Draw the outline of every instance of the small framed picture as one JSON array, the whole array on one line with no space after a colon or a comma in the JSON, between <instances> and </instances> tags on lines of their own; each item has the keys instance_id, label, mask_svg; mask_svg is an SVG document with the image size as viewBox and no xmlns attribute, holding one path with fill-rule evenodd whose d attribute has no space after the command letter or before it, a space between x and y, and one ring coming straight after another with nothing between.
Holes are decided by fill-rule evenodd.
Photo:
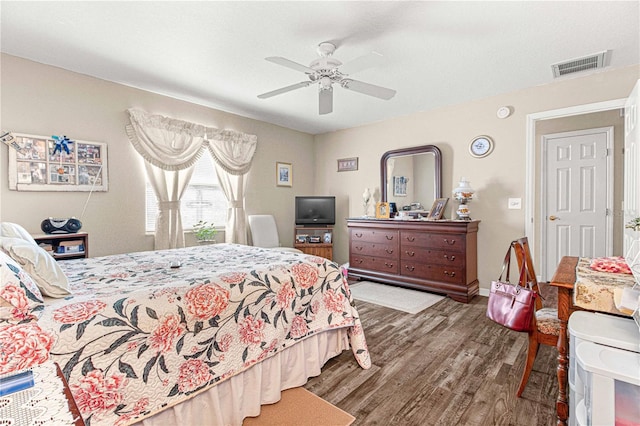
<instances>
[{"instance_id":1,"label":"small framed picture","mask_svg":"<svg viewBox=\"0 0 640 426\"><path fill-rule=\"evenodd\" d=\"M355 157L351 158L337 159L337 170L338 172L349 171L357 171L358 169L358 157Z\"/></svg>"},{"instance_id":2,"label":"small framed picture","mask_svg":"<svg viewBox=\"0 0 640 426\"><path fill-rule=\"evenodd\" d=\"M276 172L277 186L292 187L292 164L288 163L276 162Z\"/></svg>"},{"instance_id":3,"label":"small framed picture","mask_svg":"<svg viewBox=\"0 0 640 426\"><path fill-rule=\"evenodd\" d=\"M327 244L330 244L332 241L332 234L331 232L327 232L323 234L323 242Z\"/></svg>"},{"instance_id":4,"label":"small framed picture","mask_svg":"<svg viewBox=\"0 0 640 426\"><path fill-rule=\"evenodd\" d=\"M304 234L299 234L297 235L296 236L296 242L300 244L308 243L307 242L308 235Z\"/></svg>"},{"instance_id":5,"label":"small framed picture","mask_svg":"<svg viewBox=\"0 0 640 426\"><path fill-rule=\"evenodd\" d=\"M449 198L440 198L435 200L429 213L426 219L437 220L441 219L444 213L444 210Z\"/></svg>"},{"instance_id":6,"label":"small framed picture","mask_svg":"<svg viewBox=\"0 0 640 426\"><path fill-rule=\"evenodd\" d=\"M376 218L387 218L387 220L390 216L389 202L378 202L376 205Z\"/></svg>"}]
</instances>

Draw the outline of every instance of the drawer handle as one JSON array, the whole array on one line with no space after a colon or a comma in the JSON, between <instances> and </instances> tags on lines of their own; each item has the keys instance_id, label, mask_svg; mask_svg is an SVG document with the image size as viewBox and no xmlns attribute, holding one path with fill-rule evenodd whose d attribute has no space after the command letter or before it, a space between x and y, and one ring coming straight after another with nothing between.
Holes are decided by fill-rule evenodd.
<instances>
[{"instance_id":1,"label":"drawer handle","mask_svg":"<svg viewBox=\"0 0 640 426\"><path fill-rule=\"evenodd\" d=\"M454 261L456 257L455 255L449 256L445 254L444 257L446 259L452 261Z\"/></svg>"},{"instance_id":2,"label":"drawer handle","mask_svg":"<svg viewBox=\"0 0 640 426\"><path fill-rule=\"evenodd\" d=\"M413 236L407 236L406 239L411 242L415 241L415 237Z\"/></svg>"},{"instance_id":3,"label":"drawer handle","mask_svg":"<svg viewBox=\"0 0 640 426\"><path fill-rule=\"evenodd\" d=\"M355 249L360 251L363 250L363 246L355 246Z\"/></svg>"},{"instance_id":4,"label":"drawer handle","mask_svg":"<svg viewBox=\"0 0 640 426\"><path fill-rule=\"evenodd\" d=\"M393 235L386 235L386 239L390 241L393 240Z\"/></svg>"},{"instance_id":5,"label":"drawer handle","mask_svg":"<svg viewBox=\"0 0 640 426\"><path fill-rule=\"evenodd\" d=\"M445 270L444 273L446 275L450 277L455 277L456 274L454 270L454 272L449 272Z\"/></svg>"},{"instance_id":6,"label":"drawer handle","mask_svg":"<svg viewBox=\"0 0 640 426\"><path fill-rule=\"evenodd\" d=\"M446 243L450 245L456 244L455 243L456 240L449 240L445 238L444 241Z\"/></svg>"},{"instance_id":7,"label":"drawer handle","mask_svg":"<svg viewBox=\"0 0 640 426\"><path fill-rule=\"evenodd\" d=\"M356 233L354 235L358 238L360 238L364 235L361 233Z\"/></svg>"},{"instance_id":8,"label":"drawer handle","mask_svg":"<svg viewBox=\"0 0 640 426\"><path fill-rule=\"evenodd\" d=\"M385 266L387 266L389 268L393 268L394 266L394 264L392 263L385 262Z\"/></svg>"},{"instance_id":9,"label":"drawer handle","mask_svg":"<svg viewBox=\"0 0 640 426\"><path fill-rule=\"evenodd\" d=\"M362 264L363 263L363 259L355 259L355 262L359 264Z\"/></svg>"},{"instance_id":10,"label":"drawer handle","mask_svg":"<svg viewBox=\"0 0 640 426\"><path fill-rule=\"evenodd\" d=\"M415 267L413 266L405 265L405 268L410 271L414 271Z\"/></svg>"},{"instance_id":11,"label":"drawer handle","mask_svg":"<svg viewBox=\"0 0 640 426\"><path fill-rule=\"evenodd\" d=\"M391 254L395 251L392 249L385 249L385 251L389 254Z\"/></svg>"},{"instance_id":12,"label":"drawer handle","mask_svg":"<svg viewBox=\"0 0 640 426\"><path fill-rule=\"evenodd\" d=\"M406 254L411 257L415 256L415 252L411 251L413 252L405 251Z\"/></svg>"}]
</instances>

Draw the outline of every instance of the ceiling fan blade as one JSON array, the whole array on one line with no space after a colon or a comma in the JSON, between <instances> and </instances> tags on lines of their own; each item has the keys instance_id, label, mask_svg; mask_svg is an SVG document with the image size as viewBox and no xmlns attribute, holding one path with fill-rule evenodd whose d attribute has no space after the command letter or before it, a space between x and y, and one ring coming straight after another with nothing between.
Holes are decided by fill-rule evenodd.
<instances>
[{"instance_id":1,"label":"ceiling fan blade","mask_svg":"<svg viewBox=\"0 0 640 426\"><path fill-rule=\"evenodd\" d=\"M322 115L327 114L332 112L333 108L333 91L332 87L327 89L323 89L319 91L319 114Z\"/></svg>"},{"instance_id":2,"label":"ceiling fan blade","mask_svg":"<svg viewBox=\"0 0 640 426\"><path fill-rule=\"evenodd\" d=\"M384 56L376 52L372 52L368 54L354 59L340 66L340 71L342 74L349 75L377 65L381 63Z\"/></svg>"},{"instance_id":3,"label":"ceiling fan blade","mask_svg":"<svg viewBox=\"0 0 640 426\"><path fill-rule=\"evenodd\" d=\"M340 82L343 88L354 91L364 94L386 100L390 99L396 94L396 90L390 89L359 81L350 79L345 79Z\"/></svg>"},{"instance_id":4,"label":"ceiling fan blade","mask_svg":"<svg viewBox=\"0 0 640 426\"><path fill-rule=\"evenodd\" d=\"M288 86L258 95L258 98L264 99L285 93L294 90L301 88L306 87L314 82L309 81L305 81Z\"/></svg>"},{"instance_id":5,"label":"ceiling fan blade","mask_svg":"<svg viewBox=\"0 0 640 426\"><path fill-rule=\"evenodd\" d=\"M282 57L267 57L266 60L276 64L284 66L294 70L303 72L309 74L315 73L315 70L306 66Z\"/></svg>"}]
</instances>

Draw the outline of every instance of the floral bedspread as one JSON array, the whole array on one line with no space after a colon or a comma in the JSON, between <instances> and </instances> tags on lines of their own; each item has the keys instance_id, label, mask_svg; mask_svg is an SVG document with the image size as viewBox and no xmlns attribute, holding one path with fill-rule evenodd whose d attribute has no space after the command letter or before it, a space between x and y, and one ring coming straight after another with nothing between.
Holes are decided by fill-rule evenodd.
<instances>
[{"instance_id":1,"label":"floral bedspread","mask_svg":"<svg viewBox=\"0 0 640 426\"><path fill-rule=\"evenodd\" d=\"M363 368L369 368L371 363L360 321L345 279L338 265L323 258L238 245L219 244L181 249L127 254L62 262L62 266L71 281L73 296L49 303L37 324L56 337L50 357L60 364L87 425L128 424L172 406L240 372L311 335L332 328L347 327L352 349L356 359ZM180 261L181 267L170 268L171 261Z\"/></svg>"},{"instance_id":2,"label":"floral bedspread","mask_svg":"<svg viewBox=\"0 0 640 426\"><path fill-rule=\"evenodd\" d=\"M590 310L625 315L625 313L617 309L615 305L614 294L616 291L633 287L634 283L634 277L625 271L629 268L626 264L622 266L624 260L620 258L580 258L576 268L576 282L574 288L574 304L579 307Z\"/></svg>"}]
</instances>

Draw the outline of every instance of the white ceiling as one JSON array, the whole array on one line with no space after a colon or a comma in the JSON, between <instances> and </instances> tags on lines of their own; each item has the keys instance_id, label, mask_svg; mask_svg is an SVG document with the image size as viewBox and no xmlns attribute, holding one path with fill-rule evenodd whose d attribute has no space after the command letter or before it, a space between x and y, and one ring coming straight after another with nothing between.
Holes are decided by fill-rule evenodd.
<instances>
[{"instance_id":1,"label":"white ceiling","mask_svg":"<svg viewBox=\"0 0 640 426\"><path fill-rule=\"evenodd\" d=\"M553 82L551 64L611 49L610 69L640 63L640 20L639 1L503 2L394 1L356 2L328 1L311 2L231 1L170 2L166 1L120 2L1 1L1 52L32 60L314 134L342 129ZM316 84L261 101L256 95L306 80L305 74L263 60L267 56L281 56L305 65L317 58L316 45L329 40L338 46L334 57L344 63L375 50L385 56L382 65L354 74L352 78L397 90L397 95L388 102L338 87L334 88L334 112L319 116Z\"/></svg>"}]
</instances>

